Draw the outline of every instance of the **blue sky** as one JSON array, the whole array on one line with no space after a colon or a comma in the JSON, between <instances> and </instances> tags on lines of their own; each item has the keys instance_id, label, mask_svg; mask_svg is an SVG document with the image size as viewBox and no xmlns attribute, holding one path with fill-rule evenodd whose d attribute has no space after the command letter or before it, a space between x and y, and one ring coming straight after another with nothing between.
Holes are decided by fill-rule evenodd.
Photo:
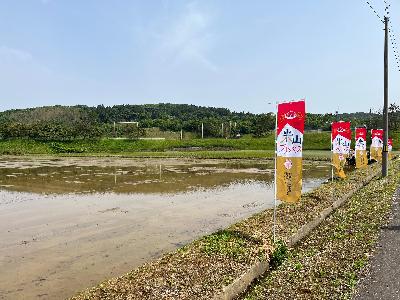
<instances>
[{"instance_id":1,"label":"blue sky","mask_svg":"<svg viewBox=\"0 0 400 300\"><path fill-rule=\"evenodd\" d=\"M274 101L306 98L308 112L341 112L364 111L383 106L383 26L363 0L282 0L278 1L264 0L204 0L200 1L144 0L0 0L0 110L58 104L65 105L85 104L91 106L95 105L134 104L166 102L225 107L238 111L267 112L274 108L266 103ZM400 72L396 69L391 50L390 101L399 103L400 85ZM396 36L400 42L400 0L391 0L391 16ZM382 0L370 0L382 15L384 5Z\"/></svg>"}]
</instances>

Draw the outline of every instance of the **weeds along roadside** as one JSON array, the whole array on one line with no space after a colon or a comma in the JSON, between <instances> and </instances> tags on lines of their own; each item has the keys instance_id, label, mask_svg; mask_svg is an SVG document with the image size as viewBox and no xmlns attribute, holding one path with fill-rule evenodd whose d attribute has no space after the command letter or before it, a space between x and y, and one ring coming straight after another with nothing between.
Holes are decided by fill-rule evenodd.
<instances>
[{"instance_id":1,"label":"weeds along roadside","mask_svg":"<svg viewBox=\"0 0 400 300\"><path fill-rule=\"evenodd\" d=\"M392 163L389 177L382 179L375 179L350 198L343 206L339 208L308 236L292 249L281 249L281 257L274 269L252 285L247 292L237 299L253 300L258 299L350 299L358 281L365 271L370 257L374 251L381 227L387 222L387 218L391 208L393 195L398 187L399 181L398 173L400 169L398 161Z\"/></svg>"}]
</instances>

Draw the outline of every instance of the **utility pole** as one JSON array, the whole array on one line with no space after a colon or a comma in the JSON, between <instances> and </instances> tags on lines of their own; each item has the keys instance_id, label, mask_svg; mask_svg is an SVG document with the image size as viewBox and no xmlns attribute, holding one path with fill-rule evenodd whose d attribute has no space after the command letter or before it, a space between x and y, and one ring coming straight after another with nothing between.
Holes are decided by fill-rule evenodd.
<instances>
[{"instance_id":1,"label":"utility pole","mask_svg":"<svg viewBox=\"0 0 400 300\"><path fill-rule=\"evenodd\" d=\"M201 129L201 136L203 140L204 137L204 125L202 122Z\"/></svg>"},{"instance_id":2,"label":"utility pole","mask_svg":"<svg viewBox=\"0 0 400 300\"><path fill-rule=\"evenodd\" d=\"M388 173L388 130L389 132L388 123L388 17L384 16L385 31L384 48L384 96L383 119L383 130L384 128L383 137L382 162L382 177L386 177Z\"/></svg>"}]
</instances>

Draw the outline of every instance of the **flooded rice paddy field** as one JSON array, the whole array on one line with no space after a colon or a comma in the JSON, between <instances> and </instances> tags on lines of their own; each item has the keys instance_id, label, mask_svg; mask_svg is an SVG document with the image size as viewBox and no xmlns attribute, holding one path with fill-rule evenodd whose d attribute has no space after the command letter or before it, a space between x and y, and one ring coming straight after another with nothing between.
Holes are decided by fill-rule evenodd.
<instances>
[{"instance_id":1,"label":"flooded rice paddy field","mask_svg":"<svg viewBox=\"0 0 400 300\"><path fill-rule=\"evenodd\" d=\"M0 299L62 299L71 296L78 291L111 277L115 277L203 235L210 233L273 205L273 161L257 160L233 160L123 159L116 158L110 159L90 158L36 159L0 158ZM308 191L330 177L330 165L324 162L304 162L303 189Z\"/></svg>"}]
</instances>

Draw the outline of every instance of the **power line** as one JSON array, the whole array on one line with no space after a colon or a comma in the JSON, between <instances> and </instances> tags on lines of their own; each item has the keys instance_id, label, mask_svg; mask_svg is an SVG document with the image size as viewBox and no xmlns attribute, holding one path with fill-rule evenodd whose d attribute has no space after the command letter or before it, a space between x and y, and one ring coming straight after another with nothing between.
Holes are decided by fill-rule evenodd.
<instances>
[{"instance_id":1,"label":"power line","mask_svg":"<svg viewBox=\"0 0 400 300\"><path fill-rule=\"evenodd\" d=\"M392 46L392 47L394 54L397 67L397 68L400 72L400 60L398 48L397 42L395 36L395 34L393 28L392 23L393 22L389 21L389 34Z\"/></svg>"},{"instance_id":2,"label":"power line","mask_svg":"<svg viewBox=\"0 0 400 300\"><path fill-rule=\"evenodd\" d=\"M391 4L387 1L389 0L383 0L384 4L384 15L388 20L389 27L388 30L392 47L392 49L394 53L396 65L399 72L400 72L400 56L396 39L391 20L389 18ZM366 1L366 3L374 13L379 20L384 24L384 20L380 16L376 9L374 7L371 0L368 1Z\"/></svg>"},{"instance_id":3,"label":"power line","mask_svg":"<svg viewBox=\"0 0 400 300\"><path fill-rule=\"evenodd\" d=\"M395 33L393 29L393 27L391 19L389 18L390 12L390 6L391 6L388 0L384 0L385 10L385 16L388 17L389 29L389 34L393 52L395 57L396 65L399 72L400 70L400 60L397 42L396 40Z\"/></svg>"},{"instance_id":4,"label":"power line","mask_svg":"<svg viewBox=\"0 0 400 300\"><path fill-rule=\"evenodd\" d=\"M388 4L387 0L384 0L385 8L385 15L388 16L389 16L389 10L390 4Z\"/></svg>"},{"instance_id":5,"label":"power line","mask_svg":"<svg viewBox=\"0 0 400 300\"><path fill-rule=\"evenodd\" d=\"M370 1L366 1L366 3L378 18L383 24L384 22L383 20L378 13L372 5Z\"/></svg>"}]
</instances>

